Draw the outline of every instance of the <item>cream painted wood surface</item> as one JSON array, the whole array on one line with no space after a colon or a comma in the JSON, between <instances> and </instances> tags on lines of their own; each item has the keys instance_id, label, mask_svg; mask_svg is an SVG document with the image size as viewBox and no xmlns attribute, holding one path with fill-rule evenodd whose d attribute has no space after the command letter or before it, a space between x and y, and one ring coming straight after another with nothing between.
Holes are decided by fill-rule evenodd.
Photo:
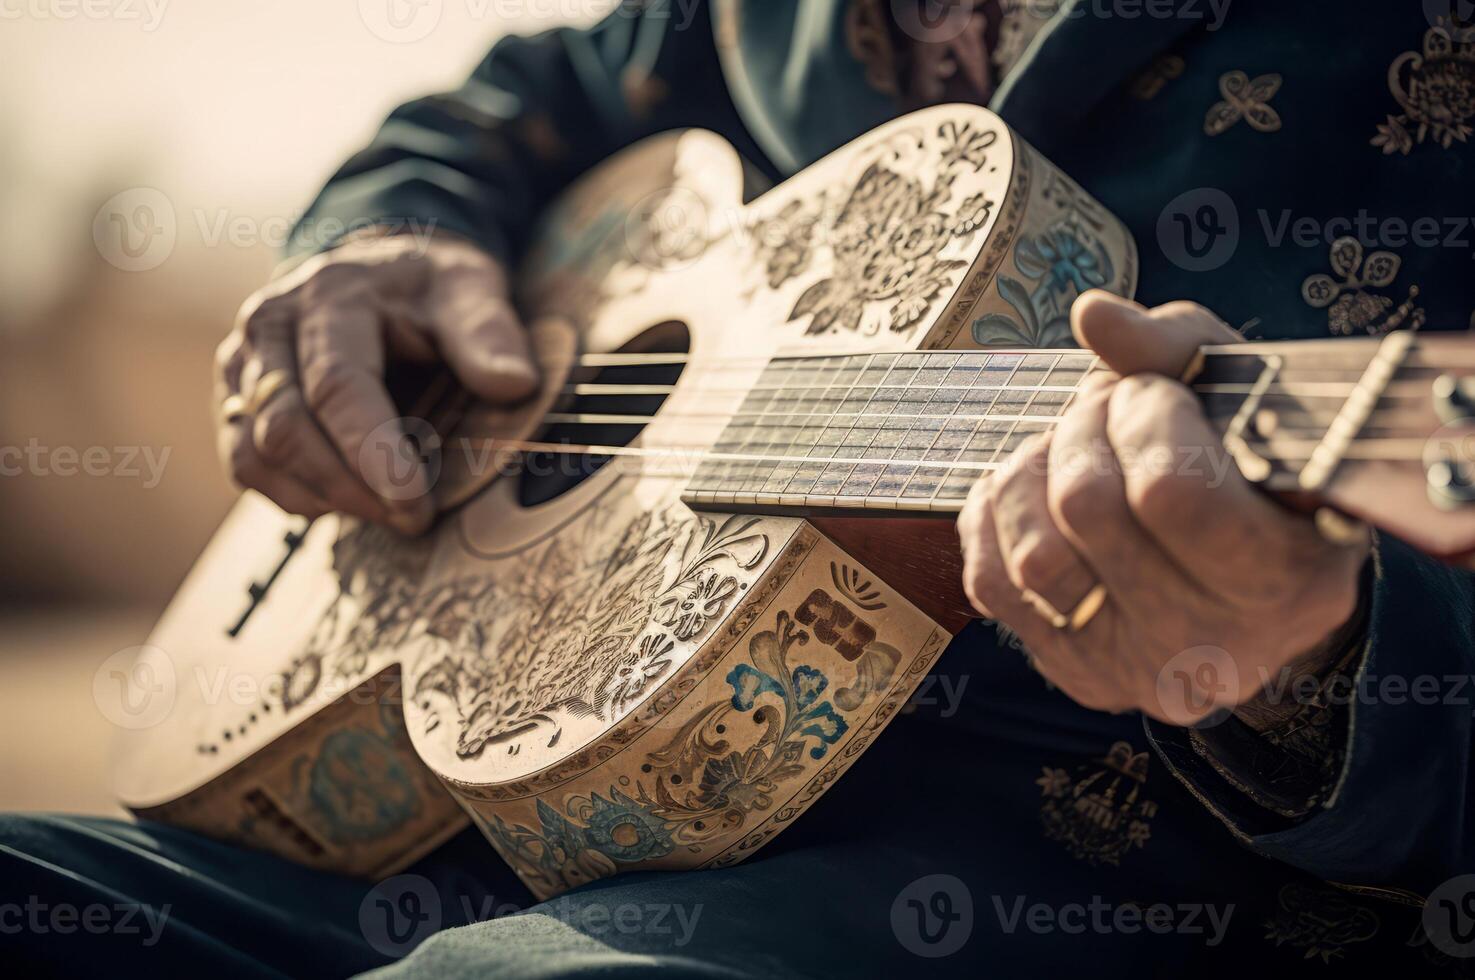
<instances>
[{"instance_id":1,"label":"cream painted wood surface","mask_svg":"<svg viewBox=\"0 0 1475 980\"><path fill-rule=\"evenodd\" d=\"M497 478L445 515L429 535L413 542L336 517L315 522L238 637L226 634L245 606L248 587L275 568L298 521L249 495L236 508L152 635L151 661L131 679L167 691L168 709L142 714L119 746L120 796L133 811L325 868L378 876L402 866L472 820L540 897L626 869L717 866L745 858L801 814L890 722L945 646L948 635L904 597L905 583L885 583L801 519L692 512L681 500L683 466L714 441L770 357L975 346L972 325L992 314L1018 319L1019 295L1000 295L999 275L1028 284L1035 269L1020 242L1084 241L1111 289L1130 295L1136 283L1136 250L1122 226L982 108L948 105L909 115L878 129L745 205L740 162L724 141L702 131L666 135L631 148L591 173L552 210L520 280L520 305L529 321L573 325L540 345L552 388L585 376L568 362L575 353L640 350L662 325L684 324L690 353L675 389L632 445L661 455L619 457L561 497L528 509L518 504L517 477ZM443 441L447 478L460 490L486 474L485 417ZM497 433L535 434L550 397L494 427Z\"/></svg>"}]
</instances>

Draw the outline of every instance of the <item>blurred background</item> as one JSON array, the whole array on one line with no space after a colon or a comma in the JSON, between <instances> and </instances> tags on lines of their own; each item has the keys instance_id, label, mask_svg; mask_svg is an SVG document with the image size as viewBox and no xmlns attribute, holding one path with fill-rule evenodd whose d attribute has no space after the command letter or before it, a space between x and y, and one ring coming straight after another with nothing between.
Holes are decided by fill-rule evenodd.
<instances>
[{"instance_id":1,"label":"blurred background","mask_svg":"<svg viewBox=\"0 0 1475 980\"><path fill-rule=\"evenodd\" d=\"M296 216L340 162L367 141L394 104L459 84L499 35L596 20L615 0L21 0L0 5L0 302L0 809L117 813L104 772L111 727L92 701L92 675L111 654L140 643L234 498L216 462L209 405L211 355L244 297L267 279Z\"/></svg>"}]
</instances>

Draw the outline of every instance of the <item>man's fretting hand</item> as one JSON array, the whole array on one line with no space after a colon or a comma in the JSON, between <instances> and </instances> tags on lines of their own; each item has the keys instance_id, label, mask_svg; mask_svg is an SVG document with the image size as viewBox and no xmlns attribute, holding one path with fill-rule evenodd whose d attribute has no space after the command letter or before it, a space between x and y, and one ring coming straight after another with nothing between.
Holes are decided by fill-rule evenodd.
<instances>
[{"instance_id":1,"label":"man's fretting hand","mask_svg":"<svg viewBox=\"0 0 1475 980\"><path fill-rule=\"evenodd\" d=\"M226 470L238 485L259 491L287 511L310 517L337 510L416 535L428 527L435 513L424 469L391 475L385 454L362 450L370 436L397 424L398 413L383 384L387 357L423 362L443 360L468 390L492 402L517 402L533 392L539 382L525 331L509 300L507 278L500 263L475 245L456 237L389 236L351 241L311 259L250 297L239 311L233 330L216 351L215 400L219 451ZM262 377L284 382L257 389Z\"/></svg>"},{"instance_id":2,"label":"man's fretting hand","mask_svg":"<svg viewBox=\"0 0 1475 980\"><path fill-rule=\"evenodd\" d=\"M1321 537L1312 521L1257 492L1225 458L1221 444L1193 393L1178 380L1200 345L1236 341L1239 336L1202 307L1176 302L1152 310L1095 290L1078 298L1071 315L1075 335L1113 370L1093 375L1053 431L1020 446L1007 467L979 481L957 523L965 557L964 589L979 612L1016 630L1043 675L1082 705L1109 711L1138 710L1180 726L1248 701L1286 669L1299 675L1357 609L1360 571L1368 555L1368 543L1334 544ZM1105 605L1078 633L1051 625L1051 611L1069 613L1099 582L1108 591Z\"/></svg>"}]
</instances>

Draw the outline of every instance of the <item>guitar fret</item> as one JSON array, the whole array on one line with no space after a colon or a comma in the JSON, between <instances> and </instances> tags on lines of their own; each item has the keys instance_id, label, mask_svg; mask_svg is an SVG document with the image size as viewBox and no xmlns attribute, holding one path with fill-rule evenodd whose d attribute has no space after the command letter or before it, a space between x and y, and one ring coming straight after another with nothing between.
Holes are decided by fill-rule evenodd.
<instances>
[{"instance_id":1,"label":"guitar fret","mask_svg":"<svg viewBox=\"0 0 1475 980\"><path fill-rule=\"evenodd\" d=\"M1017 420L1010 423L1009 427L999 445L995 450L995 455L988 461L996 463L1019 425ZM1019 356L1006 382L1006 386L1012 383L1026 357ZM995 403L997 407L1001 398L1010 392L1002 391Z\"/></svg>"},{"instance_id":2,"label":"guitar fret","mask_svg":"<svg viewBox=\"0 0 1475 980\"><path fill-rule=\"evenodd\" d=\"M874 432L858 431L856 427L860 418L859 413L839 426L831 425L842 430L843 434L835 455L850 458L860 455L874 437ZM814 487L814 495L832 497L839 496L858 464L850 463L830 465ZM857 384L865 371L858 368L843 375L852 379L852 385L841 405L851 404L857 393ZM868 396L859 406L859 412L863 412L870 400ZM866 367L870 367L874 357L867 360Z\"/></svg>"},{"instance_id":3,"label":"guitar fret","mask_svg":"<svg viewBox=\"0 0 1475 980\"><path fill-rule=\"evenodd\" d=\"M883 507L907 509L953 509L988 465L1001 462L1069 405L1079 383L1095 362L1090 353L964 352L873 353L845 358L806 357L775 360L763 373L717 441L714 450L752 458L702 461L688 486L688 497L696 502L733 505Z\"/></svg>"},{"instance_id":4,"label":"guitar fret","mask_svg":"<svg viewBox=\"0 0 1475 980\"><path fill-rule=\"evenodd\" d=\"M902 447L915 446L921 450L919 458L925 461L936 459L936 447L945 429L945 420L932 418L918 420ZM930 500L935 497L947 473L946 469L938 467L919 466L900 495L904 499L919 499ZM927 379L937 386L942 386L956 361L954 360L927 369ZM940 388L930 394L927 404L931 405L940 393ZM920 380L924 372L918 372Z\"/></svg>"}]
</instances>

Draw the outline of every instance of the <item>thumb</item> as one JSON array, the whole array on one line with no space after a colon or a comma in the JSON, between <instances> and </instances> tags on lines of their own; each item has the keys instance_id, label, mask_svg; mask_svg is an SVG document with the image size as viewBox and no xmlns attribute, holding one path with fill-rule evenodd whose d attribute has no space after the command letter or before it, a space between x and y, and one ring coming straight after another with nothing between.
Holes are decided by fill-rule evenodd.
<instances>
[{"instance_id":1,"label":"thumb","mask_svg":"<svg viewBox=\"0 0 1475 980\"><path fill-rule=\"evenodd\" d=\"M1071 309L1071 329L1079 342L1096 353L1110 369L1122 376L1140 373L1154 373L1180 379L1190 366L1198 349L1203 345L1239 342L1242 337L1207 309L1190 302L1174 302L1151 309L1102 290L1091 290L1079 295Z\"/></svg>"},{"instance_id":2,"label":"thumb","mask_svg":"<svg viewBox=\"0 0 1475 980\"><path fill-rule=\"evenodd\" d=\"M527 332L510 301L500 269L467 269L441 272L426 298L426 313L442 357L464 387L481 398L497 404L517 403L532 394L539 386L540 375L532 356Z\"/></svg>"}]
</instances>

